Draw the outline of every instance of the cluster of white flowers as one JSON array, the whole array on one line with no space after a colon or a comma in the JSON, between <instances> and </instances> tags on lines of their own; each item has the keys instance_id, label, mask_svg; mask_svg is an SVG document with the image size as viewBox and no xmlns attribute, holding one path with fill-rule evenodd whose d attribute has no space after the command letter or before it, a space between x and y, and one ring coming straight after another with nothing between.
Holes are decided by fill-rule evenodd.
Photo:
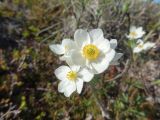
<instances>
[{"instance_id":1,"label":"cluster of white flowers","mask_svg":"<svg viewBox=\"0 0 160 120\"><path fill-rule=\"evenodd\" d=\"M142 27L140 27L136 28L135 26L131 26L129 35L127 35L127 38L129 38L129 40L136 40L136 46L134 46L133 51L133 53L138 53L144 50L147 50L153 47L155 47L155 43L149 42L145 42L141 39L139 38L142 38L145 33L145 30L144 32Z\"/></svg>"},{"instance_id":2,"label":"cluster of white flowers","mask_svg":"<svg viewBox=\"0 0 160 120\"><path fill-rule=\"evenodd\" d=\"M110 65L114 65L118 64L118 60L122 55L122 53L117 53L116 54L115 49L117 46L117 40L112 38L109 42L109 40L104 38L103 30L99 29L94 29L89 32L87 30L79 29L75 32L74 36L74 40L68 39L64 39L61 44L52 44L49 46L50 48L55 54L60 55L60 60L65 61L69 65L67 66L61 66L55 70L55 74L56 76L60 81L60 82L58 86L58 91L62 93L67 97L68 97L75 91L76 91L80 94L82 90L84 81L85 82L87 82L91 81L95 74L99 74L105 71L109 66Z\"/></svg>"}]
</instances>

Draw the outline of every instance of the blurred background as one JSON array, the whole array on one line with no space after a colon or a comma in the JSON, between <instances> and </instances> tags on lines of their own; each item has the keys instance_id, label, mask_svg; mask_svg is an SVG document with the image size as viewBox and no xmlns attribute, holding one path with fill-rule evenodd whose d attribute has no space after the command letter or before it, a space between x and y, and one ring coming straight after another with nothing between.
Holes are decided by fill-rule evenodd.
<instances>
[{"instance_id":1,"label":"blurred background","mask_svg":"<svg viewBox=\"0 0 160 120\"><path fill-rule=\"evenodd\" d=\"M160 120L160 0L77 0L0 0L0 120ZM57 92L58 81L54 75L54 70L63 63L49 49L49 44L54 43L60 43L63 38L73 38L75 30L79 28L90 29L98 28L98 27L103 29L105 37L109 39L113 38L118 40L118 46L116 51L124 53L118 66L110 66L108 70L100 76L95 78L89 84L96 87L94 93L88 84L85 85L81 94L79 95L75 93L70 98L66 98L63 94ZM146 32L145 40L155 42L157 47L153 49L138 55L136 60L132 61L132 52L125 43L127 40L126 35L129 31L130 25L142 26Z\"/></svg>"}]
</instances>

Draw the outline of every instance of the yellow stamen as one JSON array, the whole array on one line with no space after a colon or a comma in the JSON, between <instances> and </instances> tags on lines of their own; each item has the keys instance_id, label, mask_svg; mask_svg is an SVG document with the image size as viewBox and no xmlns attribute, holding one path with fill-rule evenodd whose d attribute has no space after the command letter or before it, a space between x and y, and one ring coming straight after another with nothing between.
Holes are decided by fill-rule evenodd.
<instances>
[{"instance_id":1,"label":"yellow stamen","mask_svg":"<svg viewBox=\"0 0 160 120\"><path fill-rule=\"evenodd\" d=\"M137 33L133 31L134 32L130 32L130 36L136 37L137 35Z\"/></svg>"},{"instance_id":2,"label":"yellow stamen","mask_svg":"<svg viewBox=\"0 0 160 120\"><path fill-rule=\"evenodd\" d=\"M77 73L74 71L69 71L67 74L67 79L72 80L73 80L73 81L77 79Z\"/></svg>"},{"instance_id":3,"label":"yellow stamen","mask_svg":"<svg viewBox=\"0 0 160 120\"><path fill-rule=\"evenodd\" d=\"M96 60L98 57L100 52L98 48L94 45L93 44L89 44L85 46L84 46L83 50L83 54L85 58L91 61Z\"/></svg>"}]
</instances>

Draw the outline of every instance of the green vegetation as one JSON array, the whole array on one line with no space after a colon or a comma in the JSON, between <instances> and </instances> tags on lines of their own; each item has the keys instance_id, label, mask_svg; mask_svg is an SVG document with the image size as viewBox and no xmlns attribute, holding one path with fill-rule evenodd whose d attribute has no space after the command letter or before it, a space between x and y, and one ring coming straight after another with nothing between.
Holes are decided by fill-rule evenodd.
<instances>
[{"instance_id":1,"label":"green vegetation","mask_svg":"<svg viewBox=\"0 0 160 120\"><path fill-rule=\"evenodd\" d=\"M60 120L64 119L79 120L88 119L103 120L104 118L112 120L160 120L160 60L160 6L149 1L145 2L141 0L1 0L0 5L0 119L8 120L12 119L19 120ZM103 29L105 37L109 39L114 38L118 40L118 52L124 53L124 56L119 60L120 64L116 66L112 66L104 73L100 76L94 78L90 83L85 85L82 93L79 95L75 93L70 98L66 98L63 94L57 92L58 81L54 75L54 71L59 65L63 64L49 49L49 44L53 43L59 43L64 38L73 38L74 31L78 28L91 29L99 27ZM126 35L129 31L130 25L142 26L146 32L144 40L155 42L158 47L134 56L128 46Z\"/></svg>"}]
</instances>

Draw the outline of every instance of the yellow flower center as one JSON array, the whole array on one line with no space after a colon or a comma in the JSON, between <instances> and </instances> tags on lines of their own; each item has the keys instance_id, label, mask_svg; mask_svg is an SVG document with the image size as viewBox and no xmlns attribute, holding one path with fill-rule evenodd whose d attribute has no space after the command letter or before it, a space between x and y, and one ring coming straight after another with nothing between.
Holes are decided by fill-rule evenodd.
<instances>
[{"instance_id":1,"label":"yellow flower center","mask_svg":"<svg viewBox=\"0 0 160 120\"><path fill-rule=\"evenodd\" d=\"M130 36L136 37L137 35L137 33L133 31L134 32L130 32Z\"/></svg>"},{"instance_id":2,"label":"yellow flower center","mask_svg":"<svg viewBox=\"0 0 160 120\"><path fill-rule=\"evenodd\" d=\"M96 60L98 57L100 52L98 48L94 45L93 44L89 44L85 46L84 46L83 50L83 54L85 58L91 61Z\"/></svg>"},{"instance_id":3,"label":"yellow flower center","mask_svg":"<svg viewBox=\"0 0 160 120\"><path fill-rule=\"evenodd\" d=\"M76 80L77 76L77 72L73 71L69 71L67 74L67 79L75 81L73 80Z\"/></svg>"}]
</instances>

